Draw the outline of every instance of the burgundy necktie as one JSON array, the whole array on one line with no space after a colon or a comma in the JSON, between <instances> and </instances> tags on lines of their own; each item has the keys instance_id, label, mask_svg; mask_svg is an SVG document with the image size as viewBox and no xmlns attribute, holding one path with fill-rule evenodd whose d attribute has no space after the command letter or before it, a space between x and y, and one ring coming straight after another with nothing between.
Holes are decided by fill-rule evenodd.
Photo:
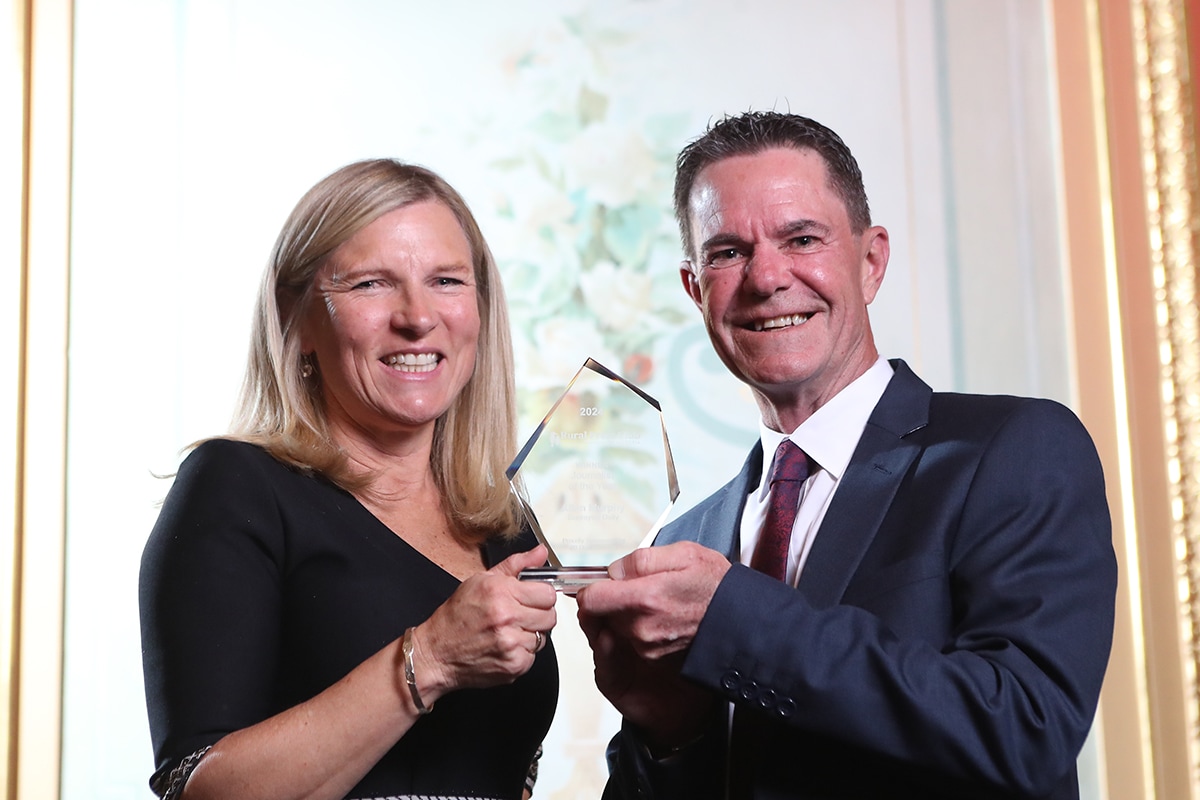
<instances>
[{"instance_id":1,"label":"burgundy necktie","mask_svg":"<svg viewBox=\"0 0 1200 800\"><path fill-rule=\"evenodd\" d=\"M789 546L803 484L809 475L810 465L807 455L790 440L785 439L776 450L769 481L770 493L766 519L749 566L781 581L786 581ZM728 795L731 800L749 800L753 797L757 767L766 733L764 712L738 706L733 712ZM750 695L742 694L748 705L753 705L758 699L753 696L755 689L750 689Z\"/></svg>"},{"instance_id":2,"label":"burgundy necktie","mask_svg":"<svg viewBox=\"0 0 1200 800\"><path fill-rule=\"evenodd\" d=\"M770 494L766 520L751 560L750 566L756 570L772 576L781 581L786 580L789 547L802 486L809 474L809 460L806 454L789 439L785 439L776 450L770 480Z\"/></svg>"},{"instance_id":3,"label":"burgundy necktie","mask_svg":"<svg viewBox=\"0 0 1200 800\"><path fill-rule=\"evenodd\" d=\"M792 540L792 525L796 524L796 510L800 503L800 491L809 475L809 457L790 439L784 439L775 452L775 460L770 471L770 497L767 502L767 517L750 561L751 568L782 581L787 581L787 552ZM761 712L739 706L733 710L733 727L730 756L730 775L728 779L728 794L731 800L749 800L754 794L757 760L762 757L762 740L767 731L763 729L766 719ZM757 699L754 695L756 688L750 688L749 694L742 693L747 705L753 705Z\"/></svg>"}]
</instances>

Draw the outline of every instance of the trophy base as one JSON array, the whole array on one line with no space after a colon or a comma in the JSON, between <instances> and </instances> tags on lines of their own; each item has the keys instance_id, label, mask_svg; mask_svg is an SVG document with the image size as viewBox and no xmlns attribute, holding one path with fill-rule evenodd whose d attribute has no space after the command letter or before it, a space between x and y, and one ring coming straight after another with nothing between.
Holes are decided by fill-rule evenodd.
<instances>
[{"instance_id":1,"label":"trophy base","mask_svg":"<svg viewBox=\"0 0 1200 800\"><path fill-rule=\"evenodd\" d=\"M522 569L518 580L543 582L551 584L555 589L569 595L577 593L580 589L597 581L609 579L607 567L542 567Z\"/></svg>"}]
</instances>

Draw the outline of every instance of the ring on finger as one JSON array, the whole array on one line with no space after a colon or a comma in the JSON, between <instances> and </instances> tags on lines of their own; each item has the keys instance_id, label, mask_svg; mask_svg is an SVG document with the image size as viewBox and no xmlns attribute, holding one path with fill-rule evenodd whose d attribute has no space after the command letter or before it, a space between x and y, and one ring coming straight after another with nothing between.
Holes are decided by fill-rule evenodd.
<instances>
[{"instance_id":1,"label":"ring on finger","mask_svg":"<svg viewBox=\"0 0 1200 800\"><path fill-rule=\"evenodd\" d=\"M540 630L534 630L535 638L535 646L534 653L538 652L542 650L545 644L545 638L543 634Z\"/></svg>"}]
</instances>

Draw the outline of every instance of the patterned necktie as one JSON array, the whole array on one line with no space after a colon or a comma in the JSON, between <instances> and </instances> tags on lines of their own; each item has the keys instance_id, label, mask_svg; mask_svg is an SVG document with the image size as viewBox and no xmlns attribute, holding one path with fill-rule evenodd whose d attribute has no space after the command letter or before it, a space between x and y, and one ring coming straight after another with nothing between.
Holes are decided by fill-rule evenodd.
<instances>
[{"instance_id":1,"label":"patterned necktie","mask_svg":"<svg viewBox=\"0 0 1200 800\"><path fill-rule=\"evenodd\" d=\"M776 450L770 480L770 494L766 520L751 560L750 567L782 581L786 580L789 547L802 486L809 474L810 465L807 455L790 440L785 439Z\"/></svg>"},{"instance_id":2,"label":"patterned necktie","mask_svg":"<svg viewBox=\"0 0 1200 800\"><path fill-rule=\"evenodd\" d=\"M770 490L766 520L750 562L752 568L782 581L786 580L789 547L802 487L810 472L809 457L790 440L785 439L776 450L769 482ZM758 773L768 722L762 711L754 708L755 697L746 696L747 704L734 706L727 795L732 800L750 800L754 795L755 777Z\"/></svg>"}]
</instances>

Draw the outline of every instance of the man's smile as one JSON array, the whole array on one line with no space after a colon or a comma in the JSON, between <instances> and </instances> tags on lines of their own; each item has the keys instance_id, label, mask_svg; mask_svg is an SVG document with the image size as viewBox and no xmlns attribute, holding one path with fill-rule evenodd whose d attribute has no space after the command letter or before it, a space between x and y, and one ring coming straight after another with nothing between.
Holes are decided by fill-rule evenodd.
<instances>
[{"instance_id":1,"label":"man's smile","mask_svg":"<svg viewBox=\"0 0 1200 800\"><path fill-rule=\"evenodd\" d=\"M768 330L784 328L802 324L812 317L812 313L798 314L786 315L763 320L757 320L752 323L753 329L757 332Z\"/></svg>"}]
</instances>

